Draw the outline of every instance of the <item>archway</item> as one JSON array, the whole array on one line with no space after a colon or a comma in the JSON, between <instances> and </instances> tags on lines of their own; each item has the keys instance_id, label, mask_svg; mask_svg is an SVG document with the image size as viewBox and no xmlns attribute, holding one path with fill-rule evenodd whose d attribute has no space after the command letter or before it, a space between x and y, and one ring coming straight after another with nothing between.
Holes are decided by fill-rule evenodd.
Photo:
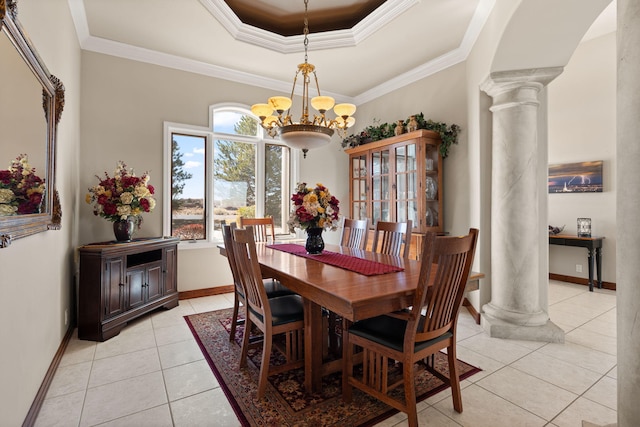
<instances>
[{"instance_id":1,"label":"archway","mask_svg":"<svg viewBox=\"0 0 640 427\"><path fill-rule=\"evenodd\" d=\"M491 301L483 307L482 324L491 336L554 342L564 342L564 332L549 320L546 286L548 282L547 211L547 161L546 106L545 87L560 74L585 33L611 0L570 1L556 2L549 0L523 0L512 15L502 34L493 59L490 76L480 88L493 98L492 175L491 236L491 264L492 278Z\"/></svg>"}]
</instances>

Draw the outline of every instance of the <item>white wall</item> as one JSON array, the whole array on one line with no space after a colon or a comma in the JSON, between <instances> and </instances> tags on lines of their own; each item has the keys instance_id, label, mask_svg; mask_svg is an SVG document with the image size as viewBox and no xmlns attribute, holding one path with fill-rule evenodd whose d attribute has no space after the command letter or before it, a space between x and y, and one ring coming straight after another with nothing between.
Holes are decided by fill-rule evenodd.
<instances>
[{"instance_id":1,"label":"white wall","mask_svg":"<svg viewBox=\"0 0 640 427\"><path fill-rule=\"evenodd\" d=\"M73 282L73 248L77 245L75 224L77 200L77 165L79 161L79 133L80 51L66 0L21 0L18 4L18 17L50 72L62 80L66 87L65 106L58 133L57 168L57 188L60 194L62 209L62 230L49 231L14 241L7 249L0 249L0 291L3 303L0 313L0 340L2 347L0 354L0 424L10 426L21 425L29 409L67 329L64 323L64 313L71 305Z\"/></svg>"},{"instance_id":2,"label":"white wall","mask_svg":"<svg viewBox=\"0 0 640 427\"><path fill-rule=\"evenodd\" d=\"M604 160L603 172L604 188L602 193L564 194L549 194L549 224L557 226L565 225L564 233L577 235L577 217L588 217L592 219L592 235L604 236L603 249L603 281L615 282L616 266L616 183L616 37L613 33L582 43L575 52L562 74L549 85L549 164ZM550 245L549 250L549 272L588 279L587 252L584 248L571 248ZM582 273L576 272L576 264L582 265Z\"/></svg>"}]
</instances>

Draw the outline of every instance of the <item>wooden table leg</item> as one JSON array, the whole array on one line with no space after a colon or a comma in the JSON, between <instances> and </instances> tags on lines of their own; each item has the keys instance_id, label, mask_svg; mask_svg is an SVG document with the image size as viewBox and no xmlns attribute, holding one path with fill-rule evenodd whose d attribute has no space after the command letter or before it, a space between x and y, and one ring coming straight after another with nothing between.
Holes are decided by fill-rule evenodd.
<instances>
[{"instance_id":1,"label":"wooden table leg","mask_svg":"<svg viewBox=\"0 0 640 427\"><path fill-rule=\"evenodd\" d=\"M589 291L593 293L593 285L594 285L593 281L594 259L594 250L590 248L588 250L588 264L589 286Z\"/></svg>"},{"instance_id":2,"label":"wooden table leg","mask_svg":"<svg viewBox=\"0 0 640 427\"><path fill-rule=\"evenodd\" d=\"M602 265L601 252L601 248L597 247L595 251L596 262L597 276L597 284L599 289L603 288L602 287Z\"/></svg>"},{"instance_id":3,"label":"wooden table leg","mask_svg":"<svg viewBox=\"0 0 640 427\"><path fill-rule=\"evenodd\" d=\"M322 380L322 365L323 361L322 356L322 311L319 305L305 298L304 301L304 337L305 341L304 345L305 349L305 389L309 392L320 391Z\"/></svg>"}]
</instances>

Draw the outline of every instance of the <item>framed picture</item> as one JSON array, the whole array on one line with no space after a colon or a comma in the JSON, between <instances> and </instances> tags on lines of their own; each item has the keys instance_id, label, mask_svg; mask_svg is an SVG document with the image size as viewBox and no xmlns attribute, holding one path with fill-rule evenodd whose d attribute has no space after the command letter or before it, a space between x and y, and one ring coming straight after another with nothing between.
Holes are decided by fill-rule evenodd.
<instances>
[{"instance_id":1,"label":"framed picture","mask_svg":"<svg viewBox=\"0 0 640 427\"><path fill-rule=\"evenodd\" d=\"M548 193L572 193L603 192L603 161L589 161L591 162L571 163L549 165L548 174Z\"/></svg>"}]
</instances>

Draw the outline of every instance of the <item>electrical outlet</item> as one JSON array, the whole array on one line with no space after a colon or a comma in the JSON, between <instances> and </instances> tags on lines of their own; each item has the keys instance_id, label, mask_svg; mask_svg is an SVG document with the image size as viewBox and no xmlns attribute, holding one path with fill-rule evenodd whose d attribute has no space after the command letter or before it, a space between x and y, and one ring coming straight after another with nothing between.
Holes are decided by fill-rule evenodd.
<instances>
[{"instance_id":1,"label":"electrical outlet","mask_svg":"<svg viewBox=\"0 0 640 427\"><path fill-rule=\"evenodd\" d=\"M576 264L576 272L577 272L581 273L582 271L582 265L580 264Z\"/></svg>"},{"instance_id":2,"label":"electrical outlet","mask_svg":"<svg viewBox=\"0 0 640 427\"><path fill-rule=\"evenodd\" d=\"M68 311L69 310L65 309L64 314L64 325L67 326L68 326Z\"/></svg>"}]
</instances>

